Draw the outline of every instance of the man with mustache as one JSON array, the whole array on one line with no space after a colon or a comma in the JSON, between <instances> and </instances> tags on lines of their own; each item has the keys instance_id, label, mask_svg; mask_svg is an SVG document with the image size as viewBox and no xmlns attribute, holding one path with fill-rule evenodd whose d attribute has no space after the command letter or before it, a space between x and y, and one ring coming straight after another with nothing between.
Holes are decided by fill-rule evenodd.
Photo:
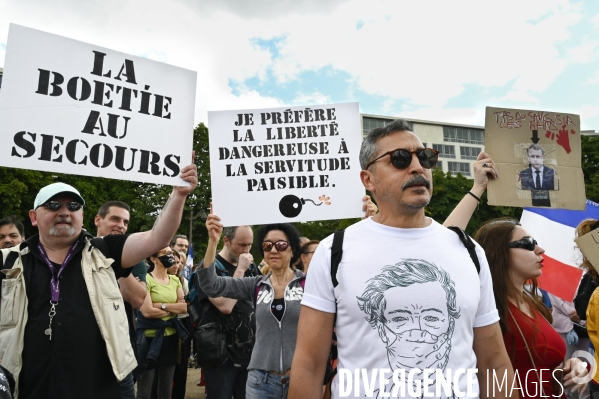
<instances>
[{"instance_id":1,"label":"man with mustache","mask_svg":"<svg viewBox=\"0 0 599 399\"><path fill-rule=\"evenodd\" d=\"M380 378L380 371L403 370L406 374L415 369L443 370L478 369L478 379L470 389L470 397L484 396L493 381L487 381L487 371L493 371L502 378L506 374L509 387L513 381L513 370L504 346L494 299L489 268L483 251L477 244L475 249L480 265L479 275L466 248L455 233L425 215L425 209L432 196L432 170L437 162L438 151L425 148L407 121L399 119L384 127L375 129L364 139L360 150L361 178L364 187L371 192L379 208L379 213L347 228L344 234L342 257L335 276L331 276L331 256L332 236L323 240L313 256L306 284L299 323L297 344L292 366L289 398L298 399L322 397L322 384L333 328L337 327L338 367L360 377L350 387L349 396L375 396L366 383L375 377L376 389L388 392L393 383ZM453 390L467 393L469 384L465 373L453 380ZM333 399L340 396L339 378L334 378L331 389ZM494 169L488 168L485 172L494 174ZM448 287L453 287L454 294L449 294ZM402 395L410 396L407 388ZM333 278L339 283L333 286Z\"/></svg>"},{"instance_id":2,"label":"man with mustache","mask_svg":"<svg viewBox=\"0 0 599 399\"><path fill-rule=\"evenodd\" d=\"M115 234L96 239L83 230L83 208L85 202L78 190L68 184L55 183L42 188L37 195L29 215L33 225L40 231L17 247L1 250L0 264L2 280L0 330L0 363L14 375L16 382L16 396L21 399L56 398L116 399L120 396L118 382L124 379L137 365L130 341L123 301L116 279L129 276L131 267L167 246L179 226L186 198L197 186L197 167L192 164L182 169L180 176L189 186L175 186L151 230L130 235Z\"/></svg>"},{"instance_id":3,"label":"man with mustache","mask_svg":"<svg viewBox=\"0 0 599 399\"><path fill-rule=\"evenodd\" d=\"M10 248L18 245L25 240L24 227L23 223L15 215L11 215L4 218L0 219L0 248Z\"/></svg>"}]
</instances>

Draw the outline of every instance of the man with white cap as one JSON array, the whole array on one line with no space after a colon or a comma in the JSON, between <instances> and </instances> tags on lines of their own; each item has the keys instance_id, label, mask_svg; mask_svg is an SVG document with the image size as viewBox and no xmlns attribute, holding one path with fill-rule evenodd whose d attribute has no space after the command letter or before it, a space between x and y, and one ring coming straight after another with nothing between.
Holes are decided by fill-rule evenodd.
<instances>
[{"instance_id":1,"label":"man with white cap","mask_svg":"<svg viewBox=\"0 0 599 399\"><path fill-rule=\"evenodd\" d=\"M128 276L131 267L145 258L168 246L179 225L186 197L197 186L197 167L191 164L182 170L181 176L190 186L175 186L152 230L130 235L109 235L102 238L94 238L82 229L84 200L78 190L64 183L55 183L40 189L29 215L33 226L38 226L39 234L31 237L17 247L2 250L0 261L2 288L0 327L0 363L14 374L16 382L16 398L119 398L118 382L130 373L137 365L129 339L126 314L116 279Z\"/></svg>"}]
</instances>

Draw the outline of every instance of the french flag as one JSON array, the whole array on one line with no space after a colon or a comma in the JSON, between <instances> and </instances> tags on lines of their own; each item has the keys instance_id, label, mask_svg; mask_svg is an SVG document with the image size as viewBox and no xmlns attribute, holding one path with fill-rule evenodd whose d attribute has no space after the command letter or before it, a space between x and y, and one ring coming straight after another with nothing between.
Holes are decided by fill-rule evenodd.
<instances>
[{"instance_id":1,"label":"french flag","mask_svg":"<svg viewBox=\"0 0 599 399\"><path fill-rule=\"evenodd\" d=\"M537 241L539 245L545 250L542 275L539 279L540 287L553 294L567 301L573 301L577 289L583 272L578 266L582 263L582 255L576 247L574 240L576 226L584 220L589 218L599 220L599 204L587 199L585 211L578 211L562 209L540 208L524 208L520 223Z\"/></svg>"},{"instance_id":2,"label":"french flag","mask_svg":"<svg viewBox=\"0 0 599 399\"><path fill-rule=\"evenodd\" d=\"M189 250L187 258L186 267L187 265L190 269L190 270L192 269L194 265L193 246L194 245L190 244Z\"/></svg>"}]
</instances>

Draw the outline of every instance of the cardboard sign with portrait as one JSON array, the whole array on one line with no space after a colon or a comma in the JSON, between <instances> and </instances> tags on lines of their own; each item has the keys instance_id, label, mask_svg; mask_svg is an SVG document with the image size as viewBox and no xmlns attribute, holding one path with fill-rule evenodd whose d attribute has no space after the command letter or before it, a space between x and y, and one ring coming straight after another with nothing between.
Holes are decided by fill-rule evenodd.
<instances>
[{"instance_id":1,"label":"cardboard sign with portrait","mask_svg":"<svg viewBox=\"0 0 599 399\"><path fill-rule=\"evenodd\" d=\"M488 188L488 201L490 205L529 207L545 207L584 210L586 201L583 173L581 167L581 142L580 119L578 115L557 112L511 109L487 107L485 126L485 150L493 159L497 167L499 178L490 182Z\"/></svg>"}]
</instances>

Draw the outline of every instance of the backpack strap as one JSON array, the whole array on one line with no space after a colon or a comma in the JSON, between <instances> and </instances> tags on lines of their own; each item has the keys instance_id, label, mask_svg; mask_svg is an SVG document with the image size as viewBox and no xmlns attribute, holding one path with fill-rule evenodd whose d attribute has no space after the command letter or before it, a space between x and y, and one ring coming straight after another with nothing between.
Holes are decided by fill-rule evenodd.
<instances>
[{"instance_id":1,"label":"backpack strap","mask_svg":"<svg viewBox=\"0 0 599 399\"><path fill-rule=\"evenodd\" d=\"M456 226L449 226L447 228L456 233L465 247L468 251L471 258L477 270L477 273L480 274L480 265L479 260L477 256L474 243L468 235L460 228Z\"/></svg>"},{"instance_id":2,"label":"backpack strap","mask_svg":"<svg viewBox=\"0 0 599 399\"><path fill-rule=\"evenodd\" d=\"M19 253L15 251L10 251L6 257L6 260L5 258L4 262L1 255L0 258L0 262L2 262L3 261L3 264L0 264L0 268L3 269L12 269L17 259L18 259Z\"/></svg>"},{"instance_id":3,"label":"backpack strap","mask_svg":"<svg viewBox=\"0 0 599 399\"><path fill-rule=\"evenodd\" d=\"M341 261L343 253L343 248L344 230L337 230L334 234L333 241L331 249L331 279L334 287L336 287L338 284L337 278L336 278L338 267Z\"/></svg>"}]
</instances>

